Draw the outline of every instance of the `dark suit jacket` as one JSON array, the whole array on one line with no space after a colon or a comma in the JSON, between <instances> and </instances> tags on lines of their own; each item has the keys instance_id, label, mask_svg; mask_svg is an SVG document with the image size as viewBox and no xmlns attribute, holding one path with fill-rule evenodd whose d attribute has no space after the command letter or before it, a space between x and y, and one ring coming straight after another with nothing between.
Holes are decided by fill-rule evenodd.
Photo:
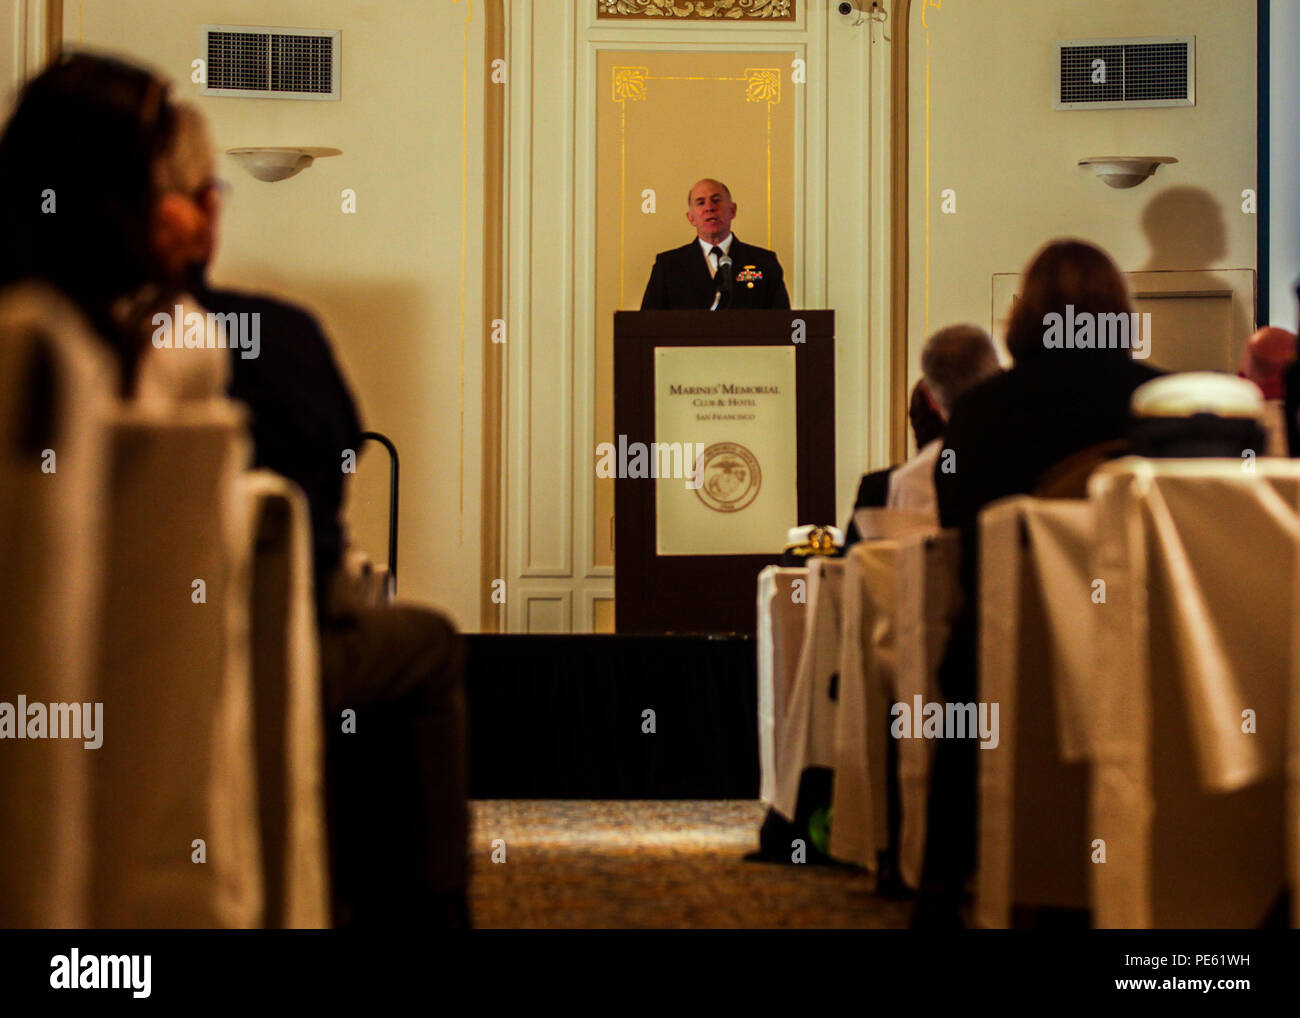
<instances>
[{"instance_id":1,"label":"dark suit jacket","mask_svg":"<svg viewBox=\"0 0 1300 1018\"><path fill-rule=\"evenodd\" d=\"M987 505L1008 495L1031 494L1042 477L1053 465L1093 445L1127 437L1130 427L1129 401L1135 388L1162 373L1117 351L1053 351L1022 362L1006 372L992 377L959 397L945 431L944 448L936 465L935 480L941 526L959 528L962 548L961 579L966 602L955 624L939 674L940 689L947 699L965 702L976 696L975 659L978 625L977 587L979 551L978 515ZM953 469L944 472L945 456Z\"/></svg>"},{"instance_id":2,"label":"dark suit jacket","mask_svg":"<svg viewBox=\"0 0 1300 1018\"><path fill-rule=\"evenodd\" d=\"M313 554L318 611L323 603L327 579L339 563L344 542L340 514L347 476L342 469L344 449L360 450L362 427L352 396L318 321L307 311L272 298L194 286L195 297L207 311L219 313L260 313L260 356L247 360L232 348L230 396L248 405L256 466L268 468L296 482L307 495L313 534Z\"/></svg>"},{"instance_id":3,"label":"dark suit jacket","mask_svg":"<svg viewBox=\"0 0 1300 1018\"><path fill-rule=\"evenodd\" d=\"M860 508L883 508L887 506L889 479L895 467L891 467L863 475L861 479L853 507L855 511ZM845 528L845 541L843 551L846 555L851 546L862 540L852 513Z\"/></svg>"},{"instance_id":4,"label":"dark suit jacket","mask_svg":"<svg viewBox=\"0 0 1300 1018\"><path fill-rule=\"evenodd\" d=\"M696 238L690 244L658 254L642 300L641 310L709 309L713 302L717 285L710 273L707 259ZM734 278L732 299L721 306L739 309L790 309L790 300L784 283L782 268L774 252L741 242L734 234L728 253L733 263ZM761 277L747 280L742 277L749 272Z\"/></svg>"}]
</instances>

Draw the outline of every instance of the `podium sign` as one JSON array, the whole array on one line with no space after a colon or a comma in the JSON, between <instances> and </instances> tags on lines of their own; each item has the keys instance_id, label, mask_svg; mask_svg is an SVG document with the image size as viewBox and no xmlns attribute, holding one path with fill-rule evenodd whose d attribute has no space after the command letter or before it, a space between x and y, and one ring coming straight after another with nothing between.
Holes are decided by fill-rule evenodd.
<instances>
[{"instance_id":1,"label":"podium sign","mask_svg":"<svg viewBox=\"0 0 1300 1018\"><path fill-rule=\"evenodd\" d=\"M655 351L655 438L661 447L678 443L693 450L694 476L683 479L659 476L656 480L656 551L657 555L764 554L772 551L772 535L799 524L795 481L797 474L796 352L793 345L779 346L658 347Z\"/></svg>"},{"instance_id":2,"label":"podium sign","mask_svg":"<svg viewBox=\"0 0 1300 1018\"><path fill-rule=\"evenodd\" d=\"M615 315L615 424L623 469L615 483L615 607L618 632L754 632L755 581L761 568L779 559L786 530L801 523L834 523L833 313L828 311L620 312Z\"/></svg>"}]
</instances>

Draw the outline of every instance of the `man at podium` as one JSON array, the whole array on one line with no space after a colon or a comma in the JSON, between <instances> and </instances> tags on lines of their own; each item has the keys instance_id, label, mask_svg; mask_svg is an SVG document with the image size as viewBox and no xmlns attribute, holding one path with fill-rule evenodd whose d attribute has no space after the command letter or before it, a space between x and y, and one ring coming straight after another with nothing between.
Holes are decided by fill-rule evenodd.
<instances>
[{"instance_id":1,"label":"man at podium","mask_svg":"<svg viewBox=\"0 0 1300 1018\"><path fill-rule=\"evenodd\" d=\"M641 310L738 309L790 309L790 303L780 263L772 251L740 242L731 232L731 223L738 210L725 183L706 178L694 185L688 196L687 220L697 232L697 238L685 246L658 253L641 305Z\"/></svg>"}]
</instances>

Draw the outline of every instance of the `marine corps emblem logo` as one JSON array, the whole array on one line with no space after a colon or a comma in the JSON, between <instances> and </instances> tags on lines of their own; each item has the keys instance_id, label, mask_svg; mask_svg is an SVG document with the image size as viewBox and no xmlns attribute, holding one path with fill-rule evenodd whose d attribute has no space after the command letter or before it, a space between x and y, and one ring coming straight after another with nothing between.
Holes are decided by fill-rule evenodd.
<instances>
[{"instance_id":1,"label":"marine corps emblem logo","mask_svg":"<svg viewBox=\"0 0 1300 1018\"><path fill-rule=\"evenodd\" d=\"M711 445L705 449L701 459L700 472L700 484L696 491L702 502L710 509L720 512L735 512L748 506L757 495L761 484L761 471L758 461L748 449L736 443L723 442Z\"/></svg>"}]
</instances>

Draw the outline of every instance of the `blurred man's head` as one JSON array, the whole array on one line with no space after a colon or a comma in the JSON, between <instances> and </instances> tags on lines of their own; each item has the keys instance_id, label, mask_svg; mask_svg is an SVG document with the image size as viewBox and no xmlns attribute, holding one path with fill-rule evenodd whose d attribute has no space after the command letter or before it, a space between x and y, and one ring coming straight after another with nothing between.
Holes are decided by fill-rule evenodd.
<instances>
[{"instance_id":1,"label":"blurred man's head","mask_svg":"<svg viewBox=\"0 0 1300 1018\"><path fill-rule=\"evenodd\" d=\"M927 388L925 381L921 379L914 384L909 403L909 418L917 450L944 436L945 420L937 409L936 405Z\"/></svg>"},{"instance_id":2,"label":"blurred man's head","mask_svg":"<svg viewBox=\"0 0 1300 1018\"><path fill-rule=\"evenodd\" d=\"M214 252L220 205L219 184L215 176L215 155L204 118L194 106L185 103L175 106L175 129L172 140L156 169L156 187L158 198L154 212L152 242L161 263L171 280L184 280L195 272L202 276Z\"/></svg>"},{"instance_id":3,"label":"blurred man's head","mask_svg":"<svg viewBox=\"0 0 1300 1018\"><path fill-rule=\"evenodd\" d=\"M1267 326L1254 333L1248 342L1244 352L1240 376L1257 384L1266 399L1280 399L1284 397L1284 376L1288 367L1297 357L1297 335L1282 328Z\"/></svg>"},{"instance_id":4,"label":"blurred man's head","mask_svg":"<svg viewBox=\"0 0 1300 1018\"><path fill-rule=\"evenodd\" d=\"M992 340L984 330L975 325L961 324L942 329L931 336L922 350L921 367L926 387L938 411L945 421L950 417L957 400L962 394L1001 370Z\"/></svg>"},{"instance_id":5,"label":"blurred man's head","mask_svg":"<svg viewBox=\"0 0 1300 1018\"><path fill-rule=\"evenodd\" d=\"M725 238L731 233L731 223L737 213L737 206L731 199L731 195L726 185L717 180L706 178L696 183L689 192L687 216L688 221L695 228L700 239L714 245Z\"/></svg>"}]
</instances>

